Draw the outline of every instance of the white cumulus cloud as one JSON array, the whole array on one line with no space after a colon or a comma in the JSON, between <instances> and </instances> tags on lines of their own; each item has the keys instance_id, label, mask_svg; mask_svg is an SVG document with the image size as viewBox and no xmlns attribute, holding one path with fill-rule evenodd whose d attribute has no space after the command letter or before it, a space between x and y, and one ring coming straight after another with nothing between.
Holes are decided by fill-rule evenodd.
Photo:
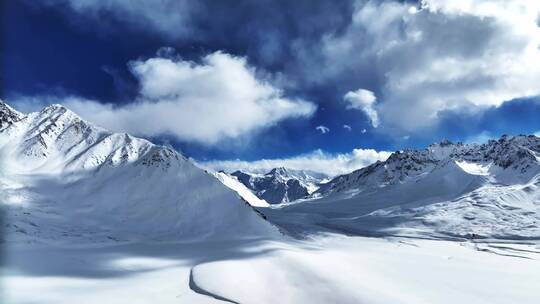
<instances>
[{"instance_id":1,"label":"white cumulus cloud","mask_svg":"<svg viewBox=\"0 0 540 304\"><path fill-rule=\"evenodd\" d=\"M140 83L140 90L138 100L131 104L115 107L111 105L74 97L56 101L64 104L86 119L111 130L151 136L169 134L181 140L197 142L209 145L216 144L224 140L248 135L255 131L271 126L285 119L311 116L316 110L315 104L299 99L291 99L284 96L282 91L264 79L257 78L255 69L248 65L245 58L233 56L222 52L214 52L203 57L200 63L178 59L157 57L144 60L138 60L130 63L130 69Z\"/></svg>"},{"instance_id":2,"label":"white cumulus cloud","mask_svg":"<svg viewBox=\"0 0 540 304\"><path fill-rule=\"evenodd\" d=\"M257 173L264 173L276 167L283 167L298 170L309 170L326 174L332 176L349 173L353 171L369 165L377 161L384 161L390 156L391 152L382 151L378 151L371 149L355 149L349 153L332 154L320 150L316 150L310 153L300 155L289 158L275 159L265 159L253 161L232 160L218 161L199 162L199 165L205 168L217 171L222 170L229 172L240 170Z\"/></svg>"},{"instance_id":3,"label":"white cumulus cloud","mask_svg":"<svg viewBox=\"0 0 540 304\"><path fill-rule=\"evenodd\" d=\"M359 89L355 91L350 91L344 95L344 101L347 102L347 108L352 109L357 109L362 111L366 114L374 128L378 127L379 121L378 114L374 107L376 100L374 93L368 90L363 89Z\"/></svg>"},{"instance_id":4,"label":"white cumulus cloud","mask_svg":"<svg viewBox=\"0 0 540 304\"><path fill-rule=\"evenodd\" d=\"M375 107L381 124L405 132L419 131L437 122L441 112L467 108L479 110L489 106L498 106L505 102L516 98L540 95L540 54L540 29L538 24L540 9L540 1L520 0L488 0L466 1L444 0L423 0L418 7L411 9L411 3L399 1L357 1L351 23L345 31L325 36L321 43L326 65L330 66L328 77L368 68L373 75L381 80L381 93Z\"/></svg>"}]
</instances>

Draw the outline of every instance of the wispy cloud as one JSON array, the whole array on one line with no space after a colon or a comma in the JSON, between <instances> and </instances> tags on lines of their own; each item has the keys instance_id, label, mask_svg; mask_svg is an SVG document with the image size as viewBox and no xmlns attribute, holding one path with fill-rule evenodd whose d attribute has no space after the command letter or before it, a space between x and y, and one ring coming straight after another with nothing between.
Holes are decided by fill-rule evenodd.
<instances>
[{"instance_id":1,"label":"wispy cloud","mask_svg":"<svg viewBox=\"0 0 540 304\"><path fill-rule=\"evenodd\" d=\"M320 134L325 134L331 131L330 130L328 127L321 125L320 125L315 128L315 129L320 132L322 133Z\"/></svg>"},{"instance_id":2,"label":"wispy cloud","mask_svg":"<svg viewBox=\"0 0 540 304\"><path fill-rule=\"evenodd\" d=\"M486 131L482 131L482 132L472 136L470 136L467 138L466 138L464 142L468 144L476 143L479 144L485 143L492 139L494 139L497 137L492 134Z\"/></svg>"},{"instance_id":3,"label":"wispy cloud","mask_svg":"<svg viewBox=\"0 0 540 304\"><path fill-rule=\"evenodd\" d=\"M200 8L197 2L185 0L161 0L158 6L153 1L137 0L114 0L110 1L96 0L44 0L36 3L56 7L66 7L78 14L74 19L83 16L91 18L95 22L101 25L105 23L104 16L113 18L117 22L129 25L135 28L153 31L171 38L182 38L196 33L196 28L192 23L193 16Z\"/></svg>"}]
</instances>

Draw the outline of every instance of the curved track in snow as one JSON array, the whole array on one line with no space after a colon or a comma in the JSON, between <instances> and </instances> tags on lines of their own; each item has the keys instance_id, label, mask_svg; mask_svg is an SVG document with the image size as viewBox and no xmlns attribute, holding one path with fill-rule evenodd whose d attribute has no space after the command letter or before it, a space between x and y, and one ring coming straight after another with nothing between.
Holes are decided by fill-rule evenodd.
<instances>
[{"instance_id":1,"label":"curved track in snow","mask_svg":"<svg viewBox=\"0 0 540 304\"><path fill-rule=\"evenodd\" d=\"M240 304L240 303L230 299L221 296L208 291L198 285L194 279L193 274L193 267L190 271L189 278L189 288L193 291L199 294L211 297L218 300L230 303Z\"/></svg>"}]
</instances>

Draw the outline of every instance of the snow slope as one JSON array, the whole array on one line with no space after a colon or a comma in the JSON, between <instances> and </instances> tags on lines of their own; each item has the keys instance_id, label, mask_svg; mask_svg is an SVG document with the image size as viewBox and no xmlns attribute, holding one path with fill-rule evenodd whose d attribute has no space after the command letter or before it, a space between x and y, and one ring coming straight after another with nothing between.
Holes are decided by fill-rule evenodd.
<instances>
[{"instance_id":1,"label":"snow slope","mask_svg":"<svg viewBox=\"0 0 540 304\"><path fill-rule=\"evenodd\" d=\"M52 105L38 112L24 116L18 112L16 119L0 132L0 203L6 214L5 225L8 240L16 240L30 242L60 242L64 243L148 240L168 240L214 238L233 238L250 236L277 235L277 230L234 193L212 176L195 166L183 156L172 150L126 134L109 132L81 119L74 113L59 105Z\"/></svg>"},{"instance_id":2,"label":"snow slope","mask_svg":"<svg viewBox=\"0 0 540 304\"><path fill-rule=\"evenodd\" d=\"M420 240L392 240L361 238L332 238L318 239L307 248L284 248L276 253L252 258L249 264L241 260L231 260L217 261L196 266L192 271L194 280L208 291L238 303L350 303L487 303L534 303L538 302L537 272L540 268L538 247L524 245L521 254L519 246L490 244L485 246L489 248L503 248L500 255L477 251L474 244ZM268 282L278 282L267 288Z\"/></svg>"},{"instance_id":3,"label":"snow slope","mask_svg":"<svg viewBox=\"0 0 540 304\"><path fill-rule=\"evenodd\" d=\"M259 198L249 189L243 184L236 179L236 177L230 175L224 172L214 172L214 176L226 186L237 192L238 194L252 206L259 207L267 207L270 205L264 200Z\"/></svg>"}]
</instances>

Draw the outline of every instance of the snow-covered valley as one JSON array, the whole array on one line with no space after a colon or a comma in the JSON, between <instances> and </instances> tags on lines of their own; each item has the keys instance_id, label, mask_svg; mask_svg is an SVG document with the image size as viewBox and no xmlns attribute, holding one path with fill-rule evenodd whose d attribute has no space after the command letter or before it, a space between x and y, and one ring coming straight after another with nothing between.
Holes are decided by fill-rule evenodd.
<instances>
[{"instance_id":1,"label":"snow-covered valley","mask_svg":"<svg viewBox=\"0 0 540 304\"><path fill-rule=\"evenodd\" d=\"M540 276L540 138L533 136L504 137L483 145L466 145L443 142L424 149L396 152L387 160L335 178L304 193L301 199L270 205L237 179L223 173L205 172L178 152L126 134L114 133L93 125L62 106L54 105L35 113L23 114L0 102L0 203L2 214L2 263L0 271L0 300L4 303L224 303L538 303ZM270 179L263 181L290 191L280 186L289 179Z\"/></svg>"},{"instance_id":2,"label":"snow-covered valley","mask_svg":"<svg viewBox=\"0 0 540 304\"><path fill-rule=\"evenodd\" d=\"M398 238L370 238L330 235L302 241L257 239L234 241L184 243L139 243L83 247L77 246L9 247L2 271L2 283L3 303L277 303L505 303L537 303L540 266L540 246L520 243L477 243Z\"/></svg>"}]
</instances>

